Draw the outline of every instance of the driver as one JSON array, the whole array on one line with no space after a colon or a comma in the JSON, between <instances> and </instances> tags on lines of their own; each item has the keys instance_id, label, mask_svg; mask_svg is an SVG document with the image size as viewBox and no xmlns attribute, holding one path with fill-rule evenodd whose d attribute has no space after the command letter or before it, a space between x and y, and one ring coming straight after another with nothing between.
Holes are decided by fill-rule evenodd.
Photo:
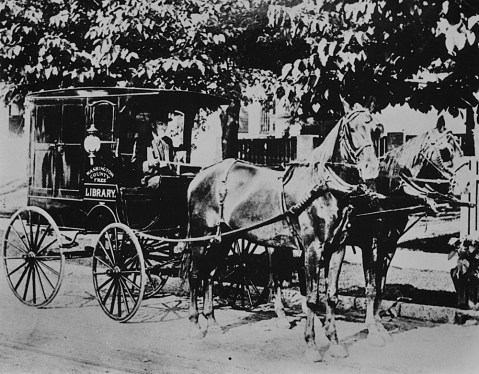
<instances>
[{"instance_id":1,"label":"driver","mask_svg":"<svg viewBox=\"0 0 479 374\"><path fill-rule=\"evenodd\" d=\"M172 162L175 156L175 151L173 145L172 139L166 135L168 127L169 118L167 114L164 114L155 118L143 114L139 114L136 119L143 122L144 126L146 121L150 123L150 134L147 134L149 141L141 141L138 133L133 152L133 163L137 165L137 168L141 170L143 175L141 181L142 185L154 188L159 186L161 179L161 175L175 175L174 168Z\"/></svg>"}]
</instances>

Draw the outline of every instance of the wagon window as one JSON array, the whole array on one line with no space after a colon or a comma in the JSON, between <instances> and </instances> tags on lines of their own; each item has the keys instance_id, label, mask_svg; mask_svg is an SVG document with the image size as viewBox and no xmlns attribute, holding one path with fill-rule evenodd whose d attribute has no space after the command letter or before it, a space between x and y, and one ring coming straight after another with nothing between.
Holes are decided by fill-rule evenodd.
<instances>
[{"instance_id":1,"label":"wagon window","mask_svg":"<svg viewBox=\"0 0 479 374\"><path fill-rule=\"evenodd\" d=\"M113 139L114 108L114 104L107 102L99 103L94 107L93 122L96 128L99 132L99 136L101 140L106 141L112 141Z\"/></svg>"},{"instance_id":2,"label":"wagon window","mask_svg":"<svg viewBox=\"0 0 479 374\"><path fill-rule=\"evenodd\" d=\"M37 107L36 119L35 128L35 141L38 143L52 143L57 140L59 125L61 122L61 109L60 105L42 105Z\"/></svg>"},{"instance_id":3,"label":"wagon window","mask_svg":"<svg viewBox=\"0 0 479 374\"><path fill-rule=\"evenodd\" d=\"M63 112L63 120L62 139L64 143L82 143L84 137L85 119L84 110L82 105L66 104L68 105L64 105Z\"/></svg>"}]
</instances>

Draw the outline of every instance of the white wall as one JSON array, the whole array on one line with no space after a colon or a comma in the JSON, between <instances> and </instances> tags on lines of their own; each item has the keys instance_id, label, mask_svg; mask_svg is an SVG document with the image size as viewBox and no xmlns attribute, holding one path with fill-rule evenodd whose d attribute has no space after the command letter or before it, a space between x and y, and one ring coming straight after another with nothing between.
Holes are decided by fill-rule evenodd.
<instances>
[{"instance_id":1,"label":"white wall","mask_svg":"<svg viewBox=\"0 0 479 374\"><path fill-rule=\"evenodd\" d=\"M378 114L377 117L379 120L385 127L385 132L396 132L403 131L407 134L412 134L416 135L424 132L432 128L436 125L438 117L442 115L444 116L448 129L455 133L465 133L465 117L464 119L459 116L455 118L448 113L443 112L439 114L435 109L426 114L420 112L412 109L407 105L402 106L389 106Z\"/></svg>"}]
</instances>

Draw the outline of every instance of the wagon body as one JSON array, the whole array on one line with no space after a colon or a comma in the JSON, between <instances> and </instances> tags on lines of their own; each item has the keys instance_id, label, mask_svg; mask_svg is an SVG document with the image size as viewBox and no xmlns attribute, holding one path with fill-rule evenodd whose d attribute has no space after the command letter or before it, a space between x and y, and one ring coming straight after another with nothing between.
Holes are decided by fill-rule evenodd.
<instances>
[{"instance_id":1,"label":"wagon body","mask_svg":"<svg viewBox=\"0 0 479 374\"><path fill-rule=\"evenodd\" d=\"M107 223L120 221L134 228L144 227L155 221L160 227L171 227L184 226L186 218L186 189L198 167L189 166L191 155L191 136L197 113L203 108L214 108L227 103L225 99L201 93L135 88L82 88L38 92L27 96L28 119L30 123L30 174L28 192L28 205L44 208L61 227L101 230ZM181 142L184 150L184 163L178 167L178 175L163 177L159 192L140 186L141 171L135 169L132 158L135 134L143 131L135 121L135 115L141 112L173 114L182 130ZM86 152L88 148L99 139L100 147L94 152ZM165 211L169 216L164 219Z\"/></svg>"},{"instance_id":2,"label":"wagon body","mask_svg":"<svg viewBox=\"0 0 479 374\"><path fill-rule=\"evenodd\" d=\"M100 305L109 317L122 322L129 320L136 312L143 298L152 296L162 288L172 271L178 271L179 256L174 251L175 241L185 236L187 217L187 187L201 166L191 165L192 131L202 110L213 110L230 102L225 99L201 93L140 88L98 88L88 87L45 91L29 94L26 98L26 124L29 130L29 177L27 206L17 211L11 218L3 240L2 260L8 283L16 297L25 304L37 307L48 305L56 296L62 282L65 259L91 256L94 287ZM141 163L133 160L135 142L144 141L145 151L151 136L150 121L165 115L172 119L173 131L182 154L182 162L174 162L175 173L164 173L157 188L147 187L142 181ZM78 240L81 235L87 240Z\"/></svg>"}]
</instances>

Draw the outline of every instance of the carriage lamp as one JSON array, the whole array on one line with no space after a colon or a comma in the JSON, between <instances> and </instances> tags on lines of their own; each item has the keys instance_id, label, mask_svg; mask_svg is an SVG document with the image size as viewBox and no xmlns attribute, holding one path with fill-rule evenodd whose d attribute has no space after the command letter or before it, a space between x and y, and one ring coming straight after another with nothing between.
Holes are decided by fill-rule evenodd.
<instances>
[{"instance_id":1,"label":"carriage lamp","mask_svg":"<svg viewBox=\"0 0 479 374\"><path fill-rule=\"evenodd\" d=\"M101 142L100 138L96 135L98 132L93 123L87 130L88 136L87 135L84 141L84 148L85 150L89 155L91 165L93 165L96 152L98 152L101 146Z\"/></svg>"}]
</instances>

